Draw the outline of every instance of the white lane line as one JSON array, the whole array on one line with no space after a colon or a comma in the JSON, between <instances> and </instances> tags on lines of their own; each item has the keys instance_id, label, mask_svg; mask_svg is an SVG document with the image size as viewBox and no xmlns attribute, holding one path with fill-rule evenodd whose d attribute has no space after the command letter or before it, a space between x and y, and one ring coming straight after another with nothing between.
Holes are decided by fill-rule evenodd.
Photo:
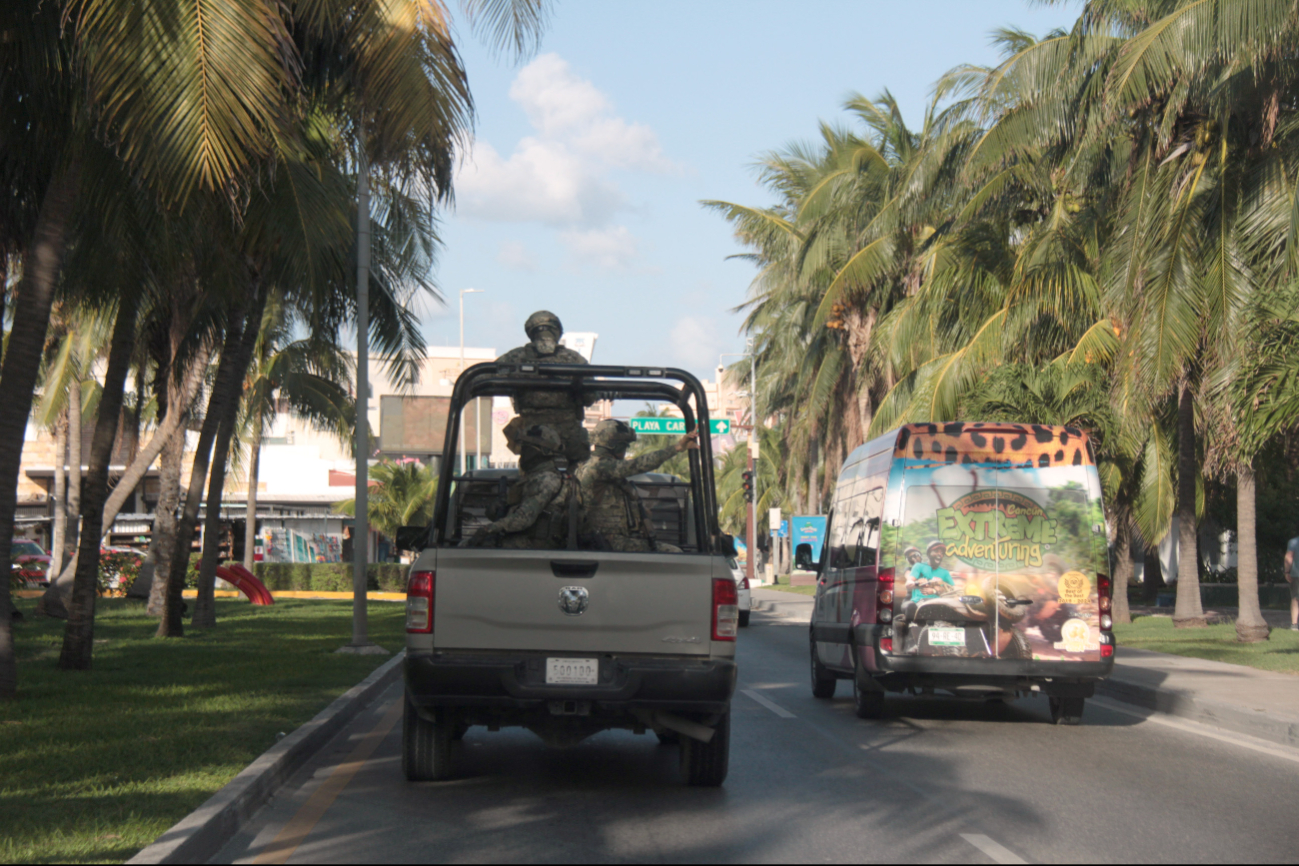
<instances>
[{"instance_id":1,"label":"white lane line","mask_svg":"<svg viewBox=\"0 0 1299 866\"><path fill-rule=\"evenodd\" d=\"M1299 751L1278 745L1274 745L1265 740L1242 734L1220 733L1209 726L1204 724L1165 716L1155 711L1142 711L1125 708L1113 700L1095 697L1088 700L1109 710L1192 734L1216 740L1289 761L1299 763Z\"/></svg>"},{"instance_id":2,"label":"white lane line","mask_svg":"<svg viewBox=\"0 0 1299 866\"><path fill-rule=\"evenodd\" d=\"M741 691L753 700L771 711L781 718L796 718L795 715L789 712L772 701L753 690L745 689Z\"/></svg>"},{"instance_id":3,"label":"white lane line","mask_svg":"<svg viewBox=\"0 0 1299 866\"><path fill-rule=\"evenodd\" d=\"M963 833L959 836L978 849L998 864L1026 864L1026 861L1006 848L985 835L979 834L969 834Z\"/></svg>"}]
</instances>

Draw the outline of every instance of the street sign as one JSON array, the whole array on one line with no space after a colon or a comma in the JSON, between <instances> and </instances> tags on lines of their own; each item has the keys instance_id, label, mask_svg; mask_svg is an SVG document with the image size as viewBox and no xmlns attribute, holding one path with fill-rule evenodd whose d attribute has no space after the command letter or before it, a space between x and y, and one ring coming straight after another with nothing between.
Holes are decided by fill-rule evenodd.
<instances>
[{"instance_id":1,"label":"street sign","mask_svg":"<svg viewBox=\"0 0 1299 866\"><path fill-rule=\"evenodd\" d=\"M783 538L789 537L789 520L787 519L781 521L778 533L778 537Z\"/></svg>"},{"instance_id":2,"label":"street sign","mask_svg":"<svg viewBox=\"0 0 1299 866\"><path fill-rule=\"evenodd\" d=\"M774 532L781 523L782 521L782 516L781 509L777 507L769 509L769 528Z\"/></svg>"},{"instance_id":3,"label":"street sign","mask_svg":"<svg viewBox=\"0 0 1299 866\"><path fill-rule=\"evenodd\" d=\"M686 431L684 418L660 417L634 417L629 420L630 427L638 433L665 435L684 435ZM710 436L727 435L730 431L730 421L725 419L710 420Z\"/></svg>"}]
</instances>

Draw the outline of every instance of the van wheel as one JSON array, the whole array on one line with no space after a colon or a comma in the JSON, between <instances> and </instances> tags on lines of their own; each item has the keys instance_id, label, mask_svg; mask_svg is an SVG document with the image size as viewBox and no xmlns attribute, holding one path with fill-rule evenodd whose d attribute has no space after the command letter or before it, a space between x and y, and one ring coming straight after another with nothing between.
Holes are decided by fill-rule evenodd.
<instances>
[{"instance_id":1,"label":"van wheel","mask_svg":"<svg viewBox=\"0 0 1299 866\"><path fill-rule=\"evenodd\" d=\"M859 662L857 658L857 648L853 647L854 670L852 679L855 714L862 719L879 719L884 715L885 695L883 690L876 691L863 689L861 685L861 679L866 675L859 670Z\"/></svg>"},{"instance_id":2,"label":"van wheel","mask_svg":"<svg viewBox=\"0 0 1299 866\"><path fill-rule=\"evenodd\" d=\"M837 682L835 675L824 667L818 658L815 638L813 637L810 642L811 675L812 693L814 697L821 699L828 699L833 697L835 693Z\"/></svg>"},{"instance_id":3,"label":"van wheel","mask_svg":"<svg viewBox=\"0 0 1299 866\"><path fill-rule=\"evenodd\" d=\"M445 720L434 723L422 718L407 695L404 700L402 765L406 778L410 781L438 781L449 777L451 765L451 748L457 729L455 724Z\"/></svg>"},{"instance_id":4,"label":"van wheel","mask_svg":"<svg viewBox=\"0 0 1299 866\"><path fill-rule=\"evenodd\" d=\"M730 714L729 710L720 717L714 728L714 735L707 744L686 736L680 737L681 749L681 768L688 784L692 786L705 787L717 787L723 784L728 774L729 760L729 742Z\"/></svg>"},{"instance_id":5,"label":"van wheel","mask_svg":"<svg viewBox=\"0 0 1299 866\"><path fill-rule=\"evenodd\" d=\"M1049 701L1050 710L1053 723L1059 725L1075 726L1081 723L1085 700L1081 697L1060 697L1050 696Z\"/></svg>"},{"instance_id":6,"label":"van wheel","mask_svg":"<svg viewBox=\"0 0 1299 866\"><path fill-rule=\"evenodd\" d=\"M738 627L746 627L749 625L750 615L751 612L747 610L738 611Z\"/></svg>"}]
</instances>

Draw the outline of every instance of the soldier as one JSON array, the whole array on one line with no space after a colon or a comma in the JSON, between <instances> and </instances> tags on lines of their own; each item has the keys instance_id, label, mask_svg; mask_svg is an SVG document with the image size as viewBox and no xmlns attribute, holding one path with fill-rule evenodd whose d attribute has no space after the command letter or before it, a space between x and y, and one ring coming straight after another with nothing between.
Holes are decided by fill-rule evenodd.
<instances>
[{"instance_id":1,"label":"soldier","mask_svg":"<svg viewBox=\"0 0 1299 866\"><path fill-rule=\"evenodd\" d=\"M556 390L537 390L520 393L513 398L514 409L525 420L528 426L539 424L550 426L560 435L564 445L563 453L571 469L591 456L589 436L582 424L585 406L593 404L598 397L593 394L584 402L569 392ZM531 342L508 352L496 360L498 364L516 365L525 364L565 364L584 365L588 362L579 353L558 344L563 332L562 324L556 315L544 310L533 313L525 323L525 331Z\"/></svg>"},{"instance_id":2,"label":"soldier","mask_svg":"<svg viewBox=\"0 0 1299 866\"><path fill-rule=\"evenodd\" d=\"M577 485L571 475L561 474L554 460L562 453L563 444L559 434L549 426L526 423L522 417L516 417L503 429L508 445L519 457L524 479L514 489L521 494L517 505L504 517L480 529L461 546L489 546L513 549L556 549L564 547L571 520L575 534L578 515L576 508L570 509L570 500L576 507Z\"/></svg>"},{"instance_id":3,"label":"soldier","mask_svg":"<svg viewBox=\"0 0 1299 866\"><path fill-rule=\"evenodd\" d=\"M598 533L611 550L633 552L651 551L666 552L681 552L677 547L654 540L651 525L637 492L629 477L654 470L675 454L688 449L698 449L698 431L682 436L672 447L648 452L630 460L625 459L627 448L638 436L624 421L608 419L597 424L592 438L594 449L593 457L576 470L585 511L584 529L592 538Z\"/></svg>"}]
</instances>

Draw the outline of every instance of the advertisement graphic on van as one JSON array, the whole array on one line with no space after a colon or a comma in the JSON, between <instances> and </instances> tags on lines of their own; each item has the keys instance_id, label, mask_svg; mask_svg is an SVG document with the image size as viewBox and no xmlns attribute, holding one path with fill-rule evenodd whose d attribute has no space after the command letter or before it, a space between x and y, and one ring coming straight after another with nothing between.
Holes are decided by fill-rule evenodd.
<instances>
[{"instance_id":1,"label":"advertisement graphic on van","mask_svg":"<svg viewBox=\"0 0 1299 866\"><path fill-rule=\"evenodd\" d=\"M896 485L902 512L896 526L885 527L884 549L894 551L900 598L894 622L895 653L907 655L1058 661L1098 661L1100 657L1098 574L1105 573L1104 520L1097 471L1085 448L1067 449L1071 438L1080 446L1082 439L1057 427L1050 437L985 435L971 440L968 427L961 442L940 445L941 434L914 433L908 443L899 442L890 486Z\"/></svg>"}]
</instances>

